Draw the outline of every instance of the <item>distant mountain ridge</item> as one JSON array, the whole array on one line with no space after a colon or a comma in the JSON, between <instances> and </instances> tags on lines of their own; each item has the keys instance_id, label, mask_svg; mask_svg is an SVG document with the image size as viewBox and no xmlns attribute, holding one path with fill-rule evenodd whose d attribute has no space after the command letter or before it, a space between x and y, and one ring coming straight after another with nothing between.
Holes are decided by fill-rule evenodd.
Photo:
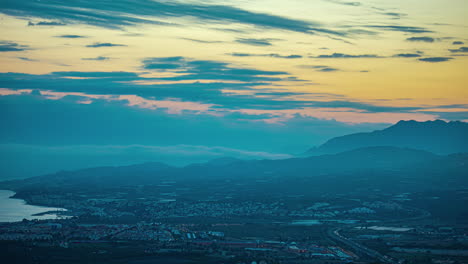
<instances>
[{"instance_id":1,"label":"distant mountain ridge","mask_svg":"<svg viewBox=\"0 0 468 264\"><path fill-rule=\"evenodd\" d=\"M359 148L379 146L386 146L417 149L445 155L455 153L468 152L468 123L457 121L446 122L442 120L437 120L433 121L422 122L412 121L400 121L396 124L385 129L366 133L358 133L332 138L321 146L313 148L306 152L306 155L318 155L338 153Z\"/></svg>"},{"instance_id":2,"label":"distant mountain ridge","mask_svg":"<svg viewBox=\"0 0 468 264\"><path fill-rule=\"evenodd\" d=\"M283 192L285 188L292 193L298 190L321 192L349 191L358 188L384 188L411 191L443 187L451 189L455 188L468 187L468 123L436 120L427 122L401 121L388 128L368 133L360 133L334 138L317 148L311 150L307 157L278 160L241 160L233 158L220 158L204 163L194 164L183 167L173 167L157 162L118 167L102 167L60 172L31 178L0 183L0 188L26 193L30 190L42 191L47 190L94 190L98 193L100 189L123 188L127 186L151 186L155 188L167 186L167 182L176 182L183 188L198 188L200 192L217 187L221 191L239 186L249 186L248 190L255 191L259 182L263 183L265 193L272 192Z\"/></svg>"},{"instance_id":3,"label":"distant mountain ridge","mask_svg":"<svg viewBox=\"0 0 468 264\"><path fill-rule=\"evenodd\" d=\"M227 186L235 186L234 182L246 184L255 190L256 182L269 182L264 185L277 191L284 188L293 193L296 189L313 188L317 192L326 191L347 190L363 186L375 186L381 188L393 188L402 184L408 179L413 183L411 188L418 189L446 186L452 188L464 186L468 187L468 154L437 155L426 151L393 147L368 147L335 154L278 160L248 160L224 159L183 167L172 167L159 163L149 163L130 166L93 168L74 171L65 171L31 178L0 183L0 188L22 192L30 190L94 190L130 186L163 186L168 182L176 182L191 187L203 185L202 189L223 184Z\"/></svg>"}]
</instances>

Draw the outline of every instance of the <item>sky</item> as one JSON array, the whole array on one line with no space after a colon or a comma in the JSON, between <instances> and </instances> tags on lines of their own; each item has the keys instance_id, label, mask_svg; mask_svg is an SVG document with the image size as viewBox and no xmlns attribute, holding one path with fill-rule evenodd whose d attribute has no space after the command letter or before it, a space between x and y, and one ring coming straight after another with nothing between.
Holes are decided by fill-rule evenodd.
<instances>
[{"instance_id":1,"label":"sky","mask_svg":"<svg viewBox=\"0 0 468 264\"><path fill-rule=\"evenodd\" d=\"M384 128L401 120L468 120L468 59L467 0L361 0L220 0L216 1L108 0L99 1L83 0L66 1L50 0L1 0L0 5L0 102L2 128L0 132L0 173L3 178L26 177L62 169L156 161L179 165L225 156L244 158L283 158L303 152L336 136Z\"/></svg>"}]
</instances>

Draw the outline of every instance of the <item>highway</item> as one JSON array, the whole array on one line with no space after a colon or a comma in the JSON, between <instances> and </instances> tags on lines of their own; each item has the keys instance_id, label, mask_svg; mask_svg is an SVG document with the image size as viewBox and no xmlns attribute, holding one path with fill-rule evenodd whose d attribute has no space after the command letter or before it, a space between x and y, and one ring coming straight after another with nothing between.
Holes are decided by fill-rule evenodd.
<instances>
[{"instance_id":1,"label":"highway","mask_svg":"<svg viewBox=\"0 0 468 264\"><path fill-rule=\"evenodd\" d=\"M355 254L361 257L365 256L371 259L377 260L383 263L387 263L391 264L402 263L390 257L382 254L372 249L366 247L360 244L345 237L340 234L341 228L334 228L327 231L328 236L333 240L339 243L344 244L349 247L353 250Z\"/></svg>"},{"instance_id":2,"label":"highway","mask_svg":"<svg viewBox=\"0 0 468 264\"><path fill-rule=\"evenodd\" d=\"M327 230L327 234L329 238L336 242L343 244L354 250L354 253L360 257L366 257L380 262L381 263L396 264L403 263L403 261L382 254L377 251L364 246L340 234L342 227L335 227ZM424 210L416 208L411 207L412 210L419 211L420 215L413 217L403 219L389 220L380 223L383 224L389 224L404 223L406 224L411 221L420 220L428 217L432 214ZM346 226L346 228L353 228L359 225L352 225L350 226Z\"/></svg>"}]
</instances>

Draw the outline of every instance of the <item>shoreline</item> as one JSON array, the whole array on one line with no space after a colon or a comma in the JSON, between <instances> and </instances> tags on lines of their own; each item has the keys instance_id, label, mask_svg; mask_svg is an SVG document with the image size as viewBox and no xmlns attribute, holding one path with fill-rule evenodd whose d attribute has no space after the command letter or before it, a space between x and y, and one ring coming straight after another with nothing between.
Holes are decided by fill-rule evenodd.
<instances>
[{"instance_id":1,"label":"shoreline","mask_svg":"<svg viewBox=\"0 0 468 264\"><path fill-rule=\"evenodd\" d=\"M4 213L5 221L0 221L0 223L8 223L19 222L24 219L31 220L43 220L63 218L69 218L73 217L70 210L66 208L56 207L50 205L38 204L34 203L28 199L26 199L17 194L14 190L5 189L1 189L0 192L5 192L5 196L0 199L5 199L7 207L4 208L5 212ZM15 211L15 207L22 206L26 207ZM8 199L9 200L15 200L12 204L8 204ZM16 217L22 217L22 219L13 219ZM16 212L20 215L15 215ZM11 207L9 209L8 205Z\"/></svg>"}]
</instances>

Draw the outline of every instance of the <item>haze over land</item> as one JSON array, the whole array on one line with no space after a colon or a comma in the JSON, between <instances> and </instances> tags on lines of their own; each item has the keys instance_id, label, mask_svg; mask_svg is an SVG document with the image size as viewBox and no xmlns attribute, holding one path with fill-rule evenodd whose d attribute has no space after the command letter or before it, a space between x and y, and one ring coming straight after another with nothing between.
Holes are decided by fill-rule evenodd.
<instances>
[{"instance_id":1,"label":"haze over land","mask_svg":"<svg viewBox=\"0 0 468 264\"><path fill-rule=\"evenodd\" d=\"M265 159L249 161L232 158L215 159L206 163L194 164L182 167L173 167L159 162L145 163L136 165L112 167L101 167L72 171L64 171L7 183L4 188L17 190L28 189L87 190L95 188L100 189L108 189L125 186L154 185L165 181L197 186L198 181L218 183L225 181L234 182L240 180L252 185L261 180L267 188L275 189L283 186L282 194L289 192L296 192L305 187L316 195L324 190L328 192L346 189L350 190L357 187L352 185L366 179L365 189L384 188L405 190L410 192L435 189L456 189L468 185L468 168L466 162L468 158L468 147L467 140L468 124L463 122L446 122L438 120L425 122L404 121L383 130L366 133L354 134L331 139L317 148L312 149L299 158L286 158L274 160ZM304 186L302 181L311 182ZM406 183L411 178L411 183Z\"/></svg>"}]
</instances>

